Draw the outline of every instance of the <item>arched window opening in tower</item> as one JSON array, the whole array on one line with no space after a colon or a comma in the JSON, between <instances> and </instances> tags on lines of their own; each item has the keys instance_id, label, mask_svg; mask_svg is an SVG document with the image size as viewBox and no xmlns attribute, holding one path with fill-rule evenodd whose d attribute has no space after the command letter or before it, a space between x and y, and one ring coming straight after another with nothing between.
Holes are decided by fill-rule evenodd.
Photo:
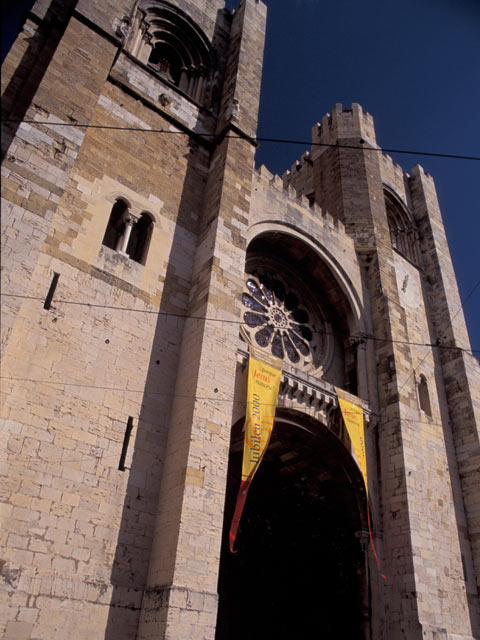
<instances>
[{"instance_id":1,"label":"arched window opening in tower","mask_svg":"<svg viewBox=\"0 0 480 640\"><path fill-rule=\"evenodd\" d=\"M144 212L138 219L132 229L127 247L126 252L132 260L143 265L145 264L153 228L153 221L151 217L148 213Z\"/></svg>"},{"instance_id":2,"label":"arched window opening in tower","mask_svg":"<svg viewBox=\"0 0 480 640\"><path fill-rule=\"evenodd\" d=\"M105 246L118 251L121 247L121 240L125 226L124 218L126 213L128 212L129 206L125 200L118 198L115 202L112 208L102 243Z\"/></svg>"},{"instance_id":3,"label":"arched window opening in tower","mask_svg":"<svg viewBox=\"0 0 480 640\"><path fill-rule=\"evenodd\" d=\"M147 64L162 77L172 83L178 86L181 72L181 61L173 48L162 42L159 42L154 45Z\"/></svg>"},{"instance_id":4,"label":"arched window opening in tower","mask_svg":"<svg viewBox=\"0 0 480 640\"><path fill-rule=\"evenodd\" d=\"M138 217L131 213L128 203L121 198L118 198L113 205L107 226L102 243L103 245L128 257L132 260L143 265L145 264L153 228L153 219L150 214L144 212Z\"/></svg>"},{"instance_id":5,"label":"arched window opening in tower","mask_svg":"<svg viewBox=\"0 0 480 640\"><path fill-rule=\"evenodd\" d=\"M424 375L422 374L419 381L418 386L418 396L419 400L420 408L425 414L431 417L432 414L427 381Z\"/></svg>"},{"instance_id":6,"label":"arched window opening in tower","mask_svg":"<svg viewBox=\"0 0 480 640\"><path fill-rule=\"evenodd\" d=\"M389 191L384 190L385 203L392 247L414 264L418 264L418 236L413 219L410 214L400 202Z\"/></svg>"},{"instance_id":7,"label":"arched window opening in tower","mask_svg":"<svg viewBox=\"0 0 480 640\"><path fill-rule=\"evenodd\" d=\"M150 0L140 3L126 47L132 54L145 64L163 80L177 87L183 93L198 103L205 103L211 93L216 67L214 51L208 39L195 22L186 14L178 8L166 2Z\"/></svg>"}]
</instances>

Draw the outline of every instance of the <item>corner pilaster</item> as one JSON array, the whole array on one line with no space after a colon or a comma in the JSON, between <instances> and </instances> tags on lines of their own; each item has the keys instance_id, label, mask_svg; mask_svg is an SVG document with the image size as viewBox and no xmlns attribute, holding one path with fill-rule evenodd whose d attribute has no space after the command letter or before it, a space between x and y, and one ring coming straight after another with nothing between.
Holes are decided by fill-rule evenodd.
<instances>
[{"instance_id":1,"label":"corner pilaster","mask_svg":"<svg viewBox=\"0 0 480 640\"><path fill-rule=\"evenodd\" d=\"M212 154L194 266L188 318L185 325L170 423L166 457L158 508L156 530L151 553L148 582L144 595L138 636L139 640L153 639L186 640L213 640L216 626L217 589L236 368L236 352L234 348L238 338L247 232L255 147L249 138L256 130L260 76L257 67L262 58L265 21L265 6L254 0L245 0L235 14L227 73L231 75L225 87L224 106L229 104L232 96L238 96L241 110L236 126L244 128L248 136L232 137L222 136ZM238 114L225 111L223 115L227 131Z\"/></svg>"}]
</instances>

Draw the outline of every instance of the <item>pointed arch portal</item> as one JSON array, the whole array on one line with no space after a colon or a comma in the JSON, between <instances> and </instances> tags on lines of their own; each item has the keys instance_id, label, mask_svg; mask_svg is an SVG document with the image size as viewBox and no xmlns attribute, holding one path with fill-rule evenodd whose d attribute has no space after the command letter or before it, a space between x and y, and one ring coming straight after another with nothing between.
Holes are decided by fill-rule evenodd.
<instances>
[{"instance_id":1,"label":"pointed arch portal","mask_svg":"<svg viewBox=\"0 0 480 640\"><path fill-rule=\"evenodd\" d=\"M232 431L219 583L219 607L216 640L291 640L295 638L348 638L352 640L365 640L369 638L369 601L367 569L365 558L365 492L359 470L346 448L334 434L315 420L279 409L269 447L250 488L236 543L237 553L233 556L228 550L228 534L239 484L243 446L242 423L237 423Z\"/></svg>"}]
</instances>

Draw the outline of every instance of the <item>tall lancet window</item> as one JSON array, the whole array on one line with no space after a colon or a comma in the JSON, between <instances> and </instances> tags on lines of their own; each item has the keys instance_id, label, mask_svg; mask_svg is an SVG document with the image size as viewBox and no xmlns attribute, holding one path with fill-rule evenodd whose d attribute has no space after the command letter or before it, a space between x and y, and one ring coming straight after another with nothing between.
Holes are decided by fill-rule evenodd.
<instances>
[{"instance_id":1,"label":"tall lancet window","mask_svg":"<svg viewBox=\"0 0 480 640\"><path fill-rule=\"evenodd\" d=\"M102 243L105 246L115 250L120 250L121 244L121 239L124 232L125 224L124 222L125 216L129 210L129 206L127 202L121 198L118 198L113 205Z\"/></svg>"},{"instance_id":2,"label":"tall lancet window","mask_svg":"<svg viewBox=\"0 0 480 640\"><path fill-rule=\"evenodd\" d=\"M395 196L385 189L384 193L386 209L392 247L409 260L415 264L418 264L418 236L412 216L400 201Z\"/></svg>"},{"instance_id":3,"label":"tall lancet window","mask_svg":"<svg viewBox=\"0 0 480 640\"><path fill-rule=\"evenodd\" d=\"M432 414L429 394L427 381L424 375L422 374L419 381L418 386L418 396L419 400L420 408L426 415L431 416Z\"/></svg>"}]
</instances>

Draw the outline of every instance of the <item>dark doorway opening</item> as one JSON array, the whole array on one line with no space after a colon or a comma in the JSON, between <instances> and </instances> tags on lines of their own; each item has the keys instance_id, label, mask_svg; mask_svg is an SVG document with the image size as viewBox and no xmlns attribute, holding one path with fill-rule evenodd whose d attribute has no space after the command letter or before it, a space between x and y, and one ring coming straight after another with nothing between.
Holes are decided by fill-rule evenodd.
<instances>
[{"instance_id":1,"label":"dark doorway opening","mask_svg":"<svg viewBox=\"0 0 480 640\"><path fill-rule=\"evenodd\" d=\"M324 427L317 423L302 428L280 417L276 422L269 448L249 491L236 542L237 553L233 555L228 551L228 534L239 484L243 443L240 424L233 432L230 460L219 582L219 607L216 640L293 640L307 638L365 640L368 636L368 592L366 585L365 561L359 539L364 528L361 512L365 497L358 470L343 444Z\"/></svg>"}]
</instances>

